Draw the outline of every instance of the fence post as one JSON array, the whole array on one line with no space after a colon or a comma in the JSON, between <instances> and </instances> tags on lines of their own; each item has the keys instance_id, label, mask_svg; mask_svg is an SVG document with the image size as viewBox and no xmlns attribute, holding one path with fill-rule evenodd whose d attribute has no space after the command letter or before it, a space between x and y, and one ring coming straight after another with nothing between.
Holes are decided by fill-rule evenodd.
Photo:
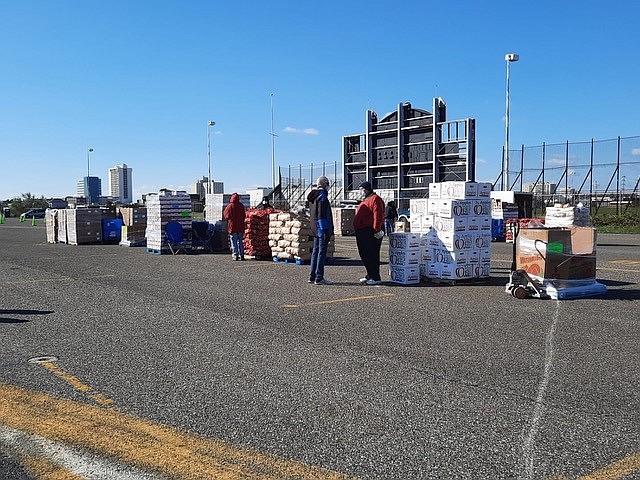
<instances>
[{"instance_id":1,"label":"fence post","mask_svg":"<svg viewBox=\"0 0 640 480\"><path fill-rule=\"evenodd\" d=\"M523 190L523 184L524 164L524 153L525 147L523 143L521 146L521 156L520 175L520 192L524 191Z\"/></svg>"},{"instance_id":2,"label":"fence post","mask_svg":"<svg viewBox=\"0 0 640 480\"><path fill-rule=\"evenodd\" d=\"M542 203L545 208L546 207L545 190L546 192L545 177L545 170L546 148L546 142L543 142L542 149ZM549 192L550 194L550 190L549 188Z\"/></svg>"},{"instance_id":3,"label":"fence post","mask_svg":"<svg viewBox=\"0 0 640 480\"><path fill-rule=\"evenodd\" d=\"M568 173L569 159L569 141L566 141L565 158L565 169L564 173L565 179L565 199L564 197L565 202L563 203L567 203L569 191L568 193L568 187L569 181L568 177L569 177Z\"/></svg>"},{"instance_id":4,"label":"fence post","mask_svg":"<svg viewBox=\"0 0 640 480\"><path fill-rule=\"evenodd\" d=\"M620 162L621 142L621 138L619 135L617 138L617 162L616 171L617 169L616 178L616 187L617 209L617 215L620 215L620 188L619 190L620 184Z\"/></svg>"},{"instance_id":5,"label":"fence post","mask_svg":"<svg viewBox=\"0 0 640 480\"><path fill-rule=\"evenodd\" d=\"M588 205L591 212L591 205L593 198L593 172L594 150L594 141L593 137L591 141L590 162L590 178L589 203Z\"/></svg>"}]
</instances>

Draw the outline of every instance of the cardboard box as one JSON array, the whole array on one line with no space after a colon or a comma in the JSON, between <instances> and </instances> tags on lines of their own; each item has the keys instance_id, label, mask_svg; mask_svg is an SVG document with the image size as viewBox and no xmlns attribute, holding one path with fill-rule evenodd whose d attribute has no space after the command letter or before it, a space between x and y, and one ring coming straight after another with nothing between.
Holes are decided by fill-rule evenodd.
<instances>
[{"instance_id":1,"label":"cardboard box","mask_svg":"<svg viewBox=\"0 0 640 480\"><path fill-rule=\"evenodd\" d=\"M452 218L440 217L439 216L434 218L433 225L436 232L465 232L468 227L468 217L456 217Z\"/></svg>"},{"instance_id":2,"label":"cardboard box","mask_svg":"<svg viewBox=\"0 0 640 480\"><path fill-rule=\"evenodd\" d=\"M449 263L441 263L441 278L446 279L456 280L461 279L473 278L474 270L473 266L470 264L463 264L455 262Z\"/></svg>"},{"instance_id":3,"label":"cardboard box","mask_svg":"<svg viewBox=\"0 0 640 480\"><path fill-rule=\"evenodd\" d=\"M489 248L485 248L483 249L479 249L479 258L481 263L490 263L491 261L491 249Z\"/></svg>"},{"instance_id":4,"label":"cardboard box","mask_svg":"<svg viewBox=\"0 0 640 480\"><path fill-rule=\"evenodd\" d=\"M432 199L437 199L441 198L441 183L439 182L429 183L429 198Z\"/></svg>"},{"instance_id":5,"label":"cardboard box","mask_svg":"<svg viewBox=\"0 0 640 480\"><path fill-rule=\"evenodd\" d=\"M478 278L489 277L490 275L490 262L481 262L472 266L473 270L473 277Z\"/></svg>"},{"instance_id":6,"label":"cardboard box","mask_svg":"<svg viewBox=\"0 0 640 480\"><path fill-rule=\"evenodd\" d=\"M472 205L471 200L459 200L441 199L439 203L439 207L437 212L437 216L451 218L462 216L469 216L472 211Z\"/></svg>"},{"instance_id":7,"label":"cardboard box","mask_svg":"<svg viewBox=\"0 0 640 480\"><path fill-rule=\"evenodd\" d=\"M453 199L463 200L476 198L478 195L478 183L474 182L454 181L447 182L442 182L441 192L439 198L444 199Z\"/></svg>"},{"instance_id":8,"label":"cardboard box","mask_svg":"<svg viewBox=\"0 0 640 480\"><path fill-rule=\"evenodd\" d=\"M538 278L570 280L587 279L595 279L596 271L596 233L593 228L585 227L569 227L571 228L545 229L521 229L517 239L516 252L516 267Z\"/></svg>"},{"instance_id":9,"label":"cardboard box","mask_svg":"<svg viewBox=\"0 0 640 480\"><path fill-rule=\"evenodd\" d=\"M483 215L490 216L491 214L491 200L487 198L488 199L479 199L471 200L472 204L472 211L474 215L481 216L485 216Z\"/></svg>"},{"instance_id":10,"label":"cardboard box","mask_svg":"<svg viewBox=\"0 0 640 480\"><path fill-rule=\"evenodd\" d=\"M410 217L413 218L414 216L425 215L430 213L428 208L429 200L425 198L423 199L410 199L409 202Z\"/></svg>"},{"instance_id":11,"label":"cardboard box","mask_svg":"<svg viewBox=\"0 0 640 480\"><path fill-rule=\"evenodd\" d=\"M441 263L456 263L463 264L468 263L468 259L467 250L452 249L452 250L442 248L440 249L435 249L435 256L434 261Z\"/></svg>"},{"instance_id":12,"label":"cardboard box","mask_svg":"<svg viewBox=\"0 0 640 480\"><path fill-rule=\"evenodd\" d=\"M401 267L391 266L389 269L389 273L391 282L395 283L404 284L416 284L420 283L420 269L418 265L410 267Z\"/></svg>"},{"instance_id":13,"label":"cardboard box","mask_svg":"<svg viewBox=\"0 0 640 480\"><path fill-rule=\"evenodd\" d=\"M420 234L404 232L394 232L389 235L389 247L395 249L414 249L419 250L420 246L420 242L421 236Z\"/></svg>"},{"instance_id":14,"label":"cardboard box","mask_svg":"<svg viewBox=\"0 0 640 480\"><path fill-rule=\"evenodd\" d=\"M404 267L415 266L417 267L420 263L421 255L421 249L412 250L398 249L391 248L389 251L389 266L400 266Z\"/></svg>"},{"instance_id":15,"label":"cardboard box","mask_svg":"<svg viewBox=\"0 0 640 480\"><path fill-rule=\"evenodd\" d=\"M420 265L420 276L427 278L440 278L441 274L441 264L437 262L432 262Z\"/></svg>"},{"instance_id":16,"label":"cardboard box","mask_svg":"<svg viewBox=\"0 0 640 480\"><path fill-rule=\"evenodd\" d=\"M435 260L435 256L436 256L437 249L434 248L429 246L423 246L420 251L421 255L420 260L420 265L425 264L436 261Z\"/></svg>"},{"instance_id":17,"label":"cardboard box","mask_svg":"<svg viewBox=\"0 0 640 480\"><path fill-rule=\"evenodd\" d=\"M466 232L459 233L447 232L440 232L437 237L442 248L445 248L449 250L458 249L460 250L465 249L469 249L473 247L475 240L475 236Z\"/></svg>"},{"instance_id":18,"label":"cardboard box","mask_svg":"<svg viewBox=\"0 0 640 480\"><path fill-rule=\"evenodd\" d=\"M490 197L492 189L492 184L489 182L478 182L477 187L477 197L480 198L486 199L490 199Z\"/></svg>"},{"instance_id":19,"label":"cardboard box","mask_svg":"<svg viewBox=\"0 0 640 480\"><path fill-rule=\"evenodd\" d=\"M473 247L478 249L491 248L491 233L485 233L479 232L474 238Z\"/></svg>"}]
</instances>

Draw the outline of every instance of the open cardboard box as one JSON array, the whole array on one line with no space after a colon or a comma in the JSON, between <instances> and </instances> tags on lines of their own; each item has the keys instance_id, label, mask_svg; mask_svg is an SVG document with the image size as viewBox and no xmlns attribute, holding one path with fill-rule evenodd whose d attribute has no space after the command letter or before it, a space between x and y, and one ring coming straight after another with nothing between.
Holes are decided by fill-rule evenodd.
<instances>
[{"instance_id":1,"label":"open cardboard box","mask_svg":"<svg viewBox=\"0 0 640 480\"><path fill-rule=\"evenodd\" d=\"M548 279L576 280L581 279L595 279L596 271L596 230L590 227L547 228L521 229L517 239L516 252L516 268L525 270L528 274L536 277Z\"/></svg>"}]
</instances>

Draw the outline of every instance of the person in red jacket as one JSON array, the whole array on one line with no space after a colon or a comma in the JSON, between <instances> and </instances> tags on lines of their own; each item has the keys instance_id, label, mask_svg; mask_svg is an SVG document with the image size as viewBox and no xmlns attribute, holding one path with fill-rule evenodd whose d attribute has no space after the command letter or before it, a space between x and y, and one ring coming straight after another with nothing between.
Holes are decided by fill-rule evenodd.
<instances>
[{"instance_id":1,"label":"person in red jacket","mask_svg":"<svg viewBox=\"0 0 640 480\"><path fill-rule=\"evenodd\" d=\"M356 210L354 218L354 226L357 246L359 254L367 273L366 276L360 279L360 283L368 285L377 285L381 284L380 270L380 252L382 240L384 233L384 227L385 207L384 202L373 190L370 182L366 181L360 185L360 192L363 199Z\"/></svg>"},{"instance_id":2,"label":"person in red jacket","mask_svg":"<svg viewBox=\"0 0 640 480\"><path fill-rule=\"evenodd\" d=\"M232 259L245 261L244 254L244 250L243 239L245 227L245 207L240 201L239 195L237 193L233 193L230 200L230 204L226 206L223 213L223 218L229 223L227 228L229 235L232 248Z\"/></svg>"}]
</instances>

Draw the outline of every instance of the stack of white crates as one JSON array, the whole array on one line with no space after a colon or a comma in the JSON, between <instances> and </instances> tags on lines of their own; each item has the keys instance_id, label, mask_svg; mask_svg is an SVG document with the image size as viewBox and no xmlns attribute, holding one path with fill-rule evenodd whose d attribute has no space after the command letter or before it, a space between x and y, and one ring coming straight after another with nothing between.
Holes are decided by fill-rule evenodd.
<instances>
[{"instance_id":1,"label":"stack of white crates","mask_svg":"<svg viewBox=\"0 0 640 480\"><path fill-rule=\"evenodd\" d=\"M390 280L395 283L404 284L416 284L420 282L420 268L421 250L420 248L421 234L417 233L403 232L394 232L389 235L389 270Z\"/></svg>"},{"instance_id":2,"label":"stack of white crates","mask_svg":"<svg viewBox=\"0 0 640 480\"><path fill-rule=\"evenodd\" d=\"M147 226L145 234L147 241L147 250L161 251L167 248L165 237L166 224L174 220L180 222L184 230L191 229L191 200L190 195L183 191L161 190L158 194L149 194L146 201L147 213Z\"/></svg>"},{"instance_id":3,"label":"stack of white crates","mask_svg":"<svg viewBox=\"0 0 640 480\"><path fill-rule=\"evenodd\" d=\"M490 183L463 182L443 182L430 184L429 199L410 200L411 233L420 233L421 256L420 261L420 276L429 279L461 280L465 279L489 277L491 256L491 218Z\"/></svg>"}]
</instances>

